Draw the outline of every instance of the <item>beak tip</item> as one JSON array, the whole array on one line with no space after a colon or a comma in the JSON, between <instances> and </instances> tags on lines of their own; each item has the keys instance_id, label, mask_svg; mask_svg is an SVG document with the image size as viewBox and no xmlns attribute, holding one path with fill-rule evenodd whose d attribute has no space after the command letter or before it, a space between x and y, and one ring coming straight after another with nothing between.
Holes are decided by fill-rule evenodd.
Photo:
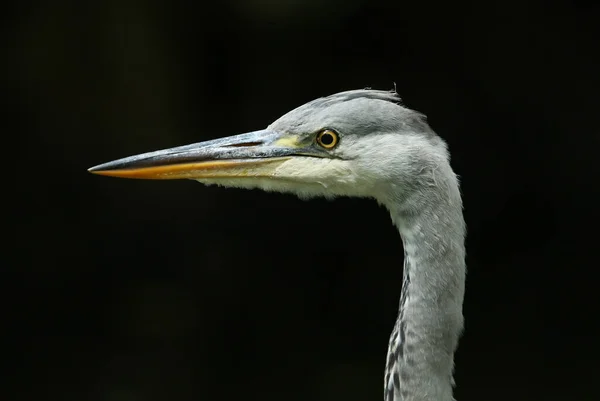
<instances>
[{"instance_id":1,"label":"beak tip","mask_svg":"<svg viewBox=\"0 0 600 401\"><path fill-rule=\"evenodd\" d=\"M88 168L87 170L89 173L97 175L101 174L103 170L98 169L96 165L95 167Z\"/></svg>"},{"instance_id":2,"label":"beak tip","mask_svg":"<svg viewBox=\"0 0 600 401\"><path fill-rule=\"evenodd\" d=\"M89 168L88 167L88 172L93 173L94 173L113 170L119 167L117 162L119 162L122 160L116 160L118 161L113 161L96 165Z\"/></svg>"},{"instance_id":3,"label":"beak tip","mask_svg":"<svg viewBox=\"0 0 600 401\"><path fill-rule=\"evenodd\" d=\"M88 168L87 171L92 174L99 175L106 175L113 169L109 168L106 167L108 167L106 163L105 163Z\"/></svg>"}]
</instances>

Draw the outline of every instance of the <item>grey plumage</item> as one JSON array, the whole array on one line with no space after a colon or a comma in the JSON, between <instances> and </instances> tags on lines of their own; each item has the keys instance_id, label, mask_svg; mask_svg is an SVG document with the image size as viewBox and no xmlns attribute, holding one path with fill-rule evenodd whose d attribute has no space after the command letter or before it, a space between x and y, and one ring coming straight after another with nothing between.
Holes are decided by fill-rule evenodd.
<instances>
[{"instance_id":1,"label":"grey plumage","mask_svg":"<svg viewBox=\"0 0 600 401\"><path fill-rule=\"evenodd\" d=\"M390 338L384 377L385 401L452 401L454 354L463 325L462 309L465 280L465 227L458 181L450 166L446 144L429 126L422 114L403 107L396 93L373 90L354 90L317 99L289 112L274 122L266 130L130 157L101 165L89 170L95 173L120 177L160 179L186 178L209 184L294 193L303 198L315 196L352 196L373 198L389 210L393 222L398 229L404 245L404 272L398 317ZM318 140L324 132L328 143Z\"/></svg>"}]
</instances>

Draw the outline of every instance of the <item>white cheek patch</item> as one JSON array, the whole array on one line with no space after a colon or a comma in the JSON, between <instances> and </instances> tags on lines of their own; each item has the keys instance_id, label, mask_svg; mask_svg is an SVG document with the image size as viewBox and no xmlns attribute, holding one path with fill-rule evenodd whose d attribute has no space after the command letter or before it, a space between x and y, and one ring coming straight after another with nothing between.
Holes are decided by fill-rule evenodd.
<instances>
[{"instance_id":1,"label":"white cheek patch","mask_svg":"<svg viewBox=\"0 0 600 401\"><path fill-rule=\"evenodd\" d=\"M329 198L340 196L369 197L373 195L369 193L370 183L360 181L361 175L355 171L352 161L337 159L299 158L295 159L291 159L277 166L274 173L274 179L291 179L295 181L299 190L294 192L304 198L315 190L314 196L323 196Z\"/></svg>"},{"instance_id":2,"label":"white cheek patch","mask_svg":"<svg viewBox=\"0 0 600 401\"><path fill-rule=\"evenodd\" d=\"M349 185L353 183L355 175L346 161L335 159L301 158L293 158L286 161L275 168L273 175L274 178L292 179L296 180L300 183L306 183L319 184L324 187L337 187L341 185Z\"/></svg>"}]
</instances>

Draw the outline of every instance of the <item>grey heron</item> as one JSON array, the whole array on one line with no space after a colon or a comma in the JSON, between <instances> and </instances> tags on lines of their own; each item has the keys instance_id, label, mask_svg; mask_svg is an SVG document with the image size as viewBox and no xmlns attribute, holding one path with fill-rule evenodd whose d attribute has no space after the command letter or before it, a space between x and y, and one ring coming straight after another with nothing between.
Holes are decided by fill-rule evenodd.
<instances>
[{"instance_id":1,"label":"grey heron","mask_svg":"<svg viewBox=\"0 0 600 401\"><path fill-rule=\"evenodd\" d=\"M388 209L403 241L404 257L403 279L398 316L390 337L385 370L384 387L385 401L452 401L454 355L463 326L462 308L465 288L465 226L458 180L451 167L446 143L430 128L422 114L404 107L395 91L390 92L366 89L342 92L311 101L285 114L263 130L133 156L92 167L89 172L108 176L144 179L192 179L202 183L293 193L302 198L348 196L373 198Z\"/></svg>"}]
</instances>

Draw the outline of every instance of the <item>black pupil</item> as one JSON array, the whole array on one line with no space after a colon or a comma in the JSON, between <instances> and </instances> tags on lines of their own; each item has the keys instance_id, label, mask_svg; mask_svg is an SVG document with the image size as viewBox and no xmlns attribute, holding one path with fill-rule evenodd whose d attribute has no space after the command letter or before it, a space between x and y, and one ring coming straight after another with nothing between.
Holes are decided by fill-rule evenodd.
<instances>
[{"instance_id":1,"label":"black pupil","mask_svg":"<svg viewBox=\"0 0 600 401\"><path fill-rule=\"evenodd\" d=\"M327 145L331 145L334 141L334 136L328 133L323 133L325 134L322 134L320 139L322 144Z\"/></svg>"}]
</instances>

